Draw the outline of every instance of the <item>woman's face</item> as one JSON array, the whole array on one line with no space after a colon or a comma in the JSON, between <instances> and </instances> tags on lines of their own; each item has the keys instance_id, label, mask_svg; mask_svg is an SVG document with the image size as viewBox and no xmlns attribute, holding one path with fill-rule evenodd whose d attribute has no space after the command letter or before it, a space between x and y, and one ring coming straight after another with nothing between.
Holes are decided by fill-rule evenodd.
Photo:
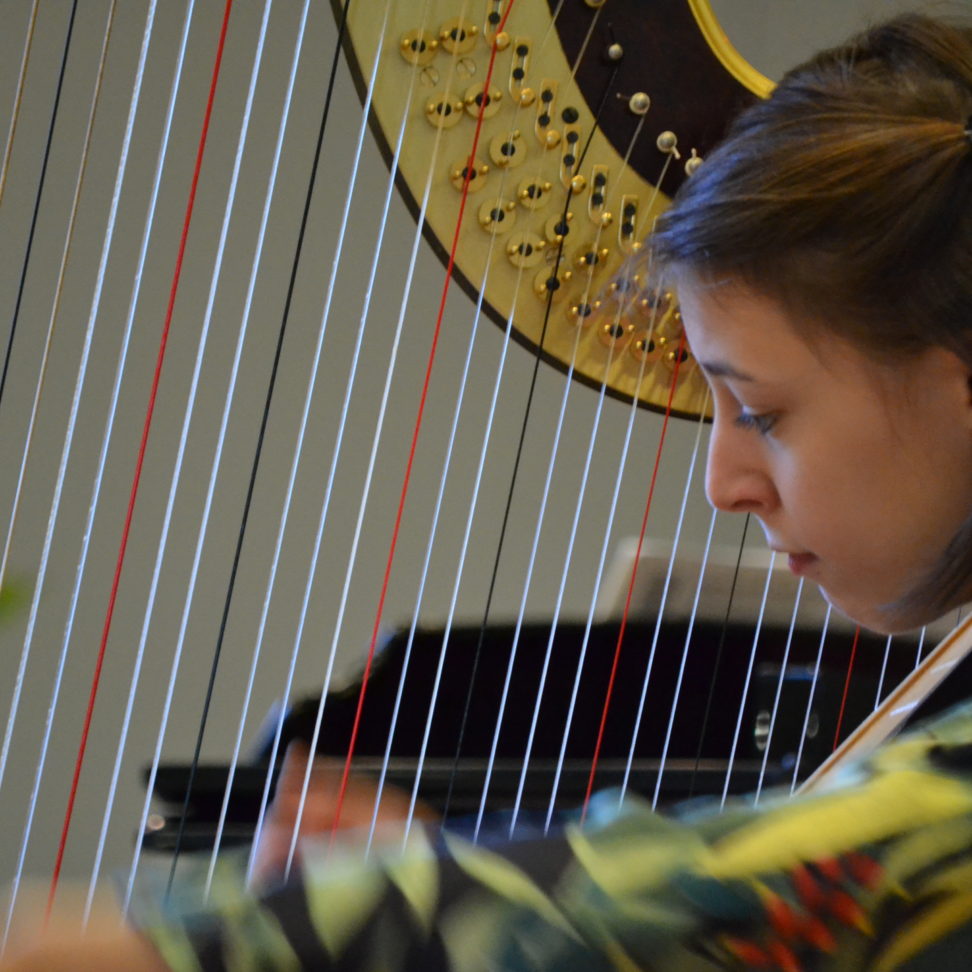
<instances>
[{"instance_id":1,"label":"woman's face","mask_svg":"<svg viewBox=\"0 0 972 972\"><path fill-rule=\"evenodd\" d=\"M863 625L885 632L919 625L930 617L897 618L889 606L911 590L936 562L972 508L972 407L969 371L953 353L935 347L893 367L875 364L861 351L835 337L819 336L811 344L798 335L795 323L778 304L735 285L715 288L683 287L679 293L688 341L711 385L715 409L707 471L707 492L711 503L720 510L754 513L762 524L770 547L788 556L790 570L818 584L830 603Z\"/></svg>"}]
</instances>

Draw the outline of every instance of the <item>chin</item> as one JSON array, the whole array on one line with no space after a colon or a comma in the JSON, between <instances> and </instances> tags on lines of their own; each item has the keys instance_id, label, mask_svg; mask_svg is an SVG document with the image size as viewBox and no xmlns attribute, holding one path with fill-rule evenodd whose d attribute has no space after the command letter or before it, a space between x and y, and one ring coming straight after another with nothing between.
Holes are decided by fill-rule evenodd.
<instances>
[{"instance_id":1,"label":"chin","mask_svg":"<svg viewBox=\"0 0 972 972\"><path fill-rule=\"evenodd\" d=\"M872 601L859 600L839 597L820 586L820 593L832 607L851 621L872 632L883 635L898 635L917 629L938 619L943 612L927 609L923 610L915 608L902 602L893 601L876 604Z\"/></svg>"}]
</instances>

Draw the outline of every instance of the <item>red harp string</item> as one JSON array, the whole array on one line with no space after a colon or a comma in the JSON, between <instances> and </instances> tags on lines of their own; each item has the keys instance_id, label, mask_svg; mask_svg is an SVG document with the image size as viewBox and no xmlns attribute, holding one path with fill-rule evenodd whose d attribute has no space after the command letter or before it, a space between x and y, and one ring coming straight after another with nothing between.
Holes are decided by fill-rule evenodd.
<instances>
[{"instance_id":1,"label":"red harp string","mask_svg":"<svg viewBox=\"0 0 972 972\"><path fill-rule=\"evenodd\" d=\"M479 104L475 130L464 175L457 217L437 313L414 426L379 597L374 620L346 756L336 802L329 840L329 846L335 842L349 781L353 756L360 727L369 678L374 660L391 572L393 564L419 436L448 295L452 282L460 234L469 193L470 183L488 101L484 97ZM494 39L484 83L484 91L488 91L493 74L498 49ZM509 1L496 30L497 34L503 31L515 0Z\"/></svg>"},{"instance_id":2,"label":"red harp string","mask_svg":"<svg viewBox=\"0 0 972 972\"><path fill-rule=\"evenodd\" d=\"M657 447L636 550L629 581L604 702L593 756L581 812L581 822L585 821L591 798L615 683L624 637L631 608L640 559L644 543L671 412L686 340L682 334L675 356L673 372L667 404Z\"/></svg>"},{"instance_id":3,"label":"red harp string","mask_svg":"<svg viewBox=\"0 0 972 972\"><path fill-rule=\"evenodd\" d=\"M207 140L233 0L226 0L220 32L218 38L207 101L196 153L195 162L160 340L155 369L149 392L147 408L111 587L71 784L48 895L46 914L50 916L59 881L93 714L101 678L134 511L139 489L146 450L153 419L163 364L165 358L176 298L178 293L186 247Z\"/></svg>"}]
</instances>

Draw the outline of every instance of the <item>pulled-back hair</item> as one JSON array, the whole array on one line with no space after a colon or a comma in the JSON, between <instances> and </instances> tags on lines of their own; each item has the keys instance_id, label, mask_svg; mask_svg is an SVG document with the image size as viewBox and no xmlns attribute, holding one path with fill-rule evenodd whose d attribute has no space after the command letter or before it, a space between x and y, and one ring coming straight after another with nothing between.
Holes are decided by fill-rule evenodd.
<instances>
[{"instance_id":1,"label":"pulled-back hair","mask_svg":"<svg viewBox=\"0 0 972 972\"><path fill-rule=\"evenodd\" d=\"M813 331L834 333L883 358L905 357L931 345L947 347L972 366L972 100L972 26L908 14L878 26L788 72L772 95L738 117L726 140L687 181L650 239L652 265L679 279L713 286L730 279L777 301ZM936 571L900 607L947 607L968 590L972 574L972 518L953 541Z\"/></svg>"}]
</instances>

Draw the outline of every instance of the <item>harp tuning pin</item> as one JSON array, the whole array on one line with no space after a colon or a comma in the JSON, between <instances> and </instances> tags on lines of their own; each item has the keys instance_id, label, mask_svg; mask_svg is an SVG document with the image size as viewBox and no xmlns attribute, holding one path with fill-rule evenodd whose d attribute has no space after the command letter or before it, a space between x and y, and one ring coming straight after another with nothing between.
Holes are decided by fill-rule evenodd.
<instances>
[{"instance_id":1,"label":"harp tuning pin","mask_svg":"<svg viewBox=\"0 0 972 972\"><path fill-rule=\"evenodd\" d=\"M400 52L403 58L409 63L425 67L431 63L439 46L439 41L434 35L422 30L413 30L404 34L400 42Z\"/></svg>"},{"instance_id":2,"label":"harp tuning pin","mask_svg":"<svg viewBox=\"0 0 972 972\"><path fill-rule=\"evenodd\" d=\"M604 346L610 348L623 347L629 342L633 327L623 319L605 322L599 326L598 337Z\"/></svg>"},{"instance_id":3,"label":"harp tuning pin","mask_svg":"<svg viewBox=\"0 0 972 972\"><path fill-rule=\"evenodd\" d=\"M690 155L689 159L686 160L684 168L687 176L692 176L702 164L703 160L697 153L697 149L693 148Z\"/></svg>"},{"instance_id":4,"label":"harp tuning pin","mask_svg":"<svg viewBox=\"0 0 972 972\"><path fill-rule=\"evenodd\" d=\"M681 158L677 148L677 137L673 131L664 131L657 136L656 145L661 152L672 155L677 159Z\"/></svg>"},{"instance_id":5,"label":"harp tuning pin","mask_svg":"<svg viewBox=\"0 0 972 972\"><path fill-rule=\"evenodd\" d=\"M624 52L621 44L615 42L610 45L607 50L607 56L610 61L615 62L619 61L623 56Z\"/></svg>"},{"instance_id":6,"label":"harp tuning pin","mask_svg":"<svg viewBox=\"0 0 972 972\"><path fill-rule=\"evenodd\" d=\"M648 94L644 92L637 92L629 98L628 105L632 113L641 116L647 113L651 104L651 100Z\"/></svg>"},{"instance_id":7,"label":"harp tuning pin","mask_svg":"<svg viewBox=\"0 0 972 972\"><path fill-rule=\"evenodd\" d=\"M567 310L567 315L569 320L576 325L585 325L590 323L590 318L598 311L600 304L599 300L592 303L581 301L570 304Z\"/></svg>"}]
</instances>

